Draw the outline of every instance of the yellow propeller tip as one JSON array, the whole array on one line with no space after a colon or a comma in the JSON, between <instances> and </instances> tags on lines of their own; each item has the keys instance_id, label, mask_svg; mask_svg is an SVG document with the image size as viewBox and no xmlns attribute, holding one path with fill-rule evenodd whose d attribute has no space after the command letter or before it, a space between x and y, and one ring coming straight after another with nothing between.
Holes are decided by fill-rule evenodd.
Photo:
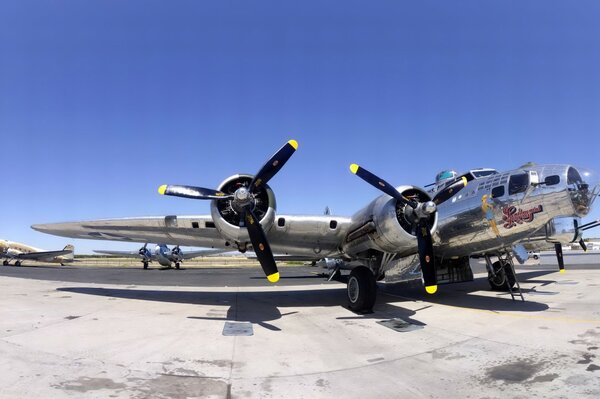
<instances>
[{"instance_id":1,"label":"yellow propeller tip","mask_svg":"<svg viewBox=\"0 0 600 399\"><path fill-rule=\"evenodd\" d=\"M293 150L297 150L298 148L298 142L295 140L289 140L288 143L289 144L295 149Z\"/></svg>"},{"instance_id":2,"label":"yellow propeller tip","mask_svg":"<svg viewBox=\"0 0 600 399\"><path fill-rule=\"evenodd\" d=\"M427 293L429 294L433 294L437 292L437 285L432 285L434 286L426 286L425 288Z\"/></svg>"},{"instance_id":3,"label":"yellow propeller tip","mask_svg":"<svg viewBox=\"0 0 600 399\"><path fill-rule=\"evenodd\" d=\"M277 272L267 276L268 281L272 283L275 283L279 281L280 277L280 276L279 272Z\"/></svg>"},{"instance_id":4,"label":"yellow propeller tip","mask_svg":"<svg viewBox=\"0 0 600 399\"><path fill-rule=\"evenodd\" d=\"M359 165L355 164L351 164L350 167L350 171L354 174L356 174L359 168Z\"/></svg>"},{"instance_id":5,"label":"yellow propeller tip","mask_svg":"<svg viewBox=\"0 0 600 399\"><path fill-rule=\"evenodd\" d=\"M564 273L567 271L564 269L559 270L560 273Z\"/></svg>"},{"instance_id":6,"label":"yellow propeller tip","mask_svg":"<svg viewBox=\"0 0 600 399\"><path fill-rule=\"evenodd\" d=\"M164 195L166 191L167 187L167 185L161 185L158 189L158 191L160 195Z\"/></svg>"}]
</instances>

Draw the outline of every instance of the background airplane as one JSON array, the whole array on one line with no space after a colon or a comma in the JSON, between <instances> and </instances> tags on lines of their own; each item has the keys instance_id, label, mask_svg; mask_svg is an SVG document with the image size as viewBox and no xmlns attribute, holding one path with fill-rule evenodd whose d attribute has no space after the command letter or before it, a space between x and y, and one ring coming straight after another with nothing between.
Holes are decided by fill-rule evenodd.
<instances>
[{"instance_id":1,"label":"background airplane","mask_svg":"<svg viewBox=\"0 0 600 399\"><path fill-rule=\"evenodd\" d=\"M214 255L226 252L226 250L220 249L207 250L189 251L184 252L178 245L171 249L166 244L158 244L154 247L154 251L148 250L147 243L137 251L125 251L103 250L94 250L95 253L104 254L115 256L140 258L144 269L148 268L150 262L154 261L158 262L161 266L171 267L174 262L176 270L180 268L180 263L187 259L190 259L198 257Z\"/></svg>"},{"instance_id":2,"label":"background airplane","mask_svg":"<svg viewBox=\"0 0 600 399\"><path fill-rule=\"evenodd\" d=\"M21 243L5 240L0 240L0 258L3 258L3 265L8 266L11 261L15 260L15 266L21 266L22 262L26 260L31 260L48 262L53 263L59 263L63 265L74 261L74 245L66 245L63 250L55 251L47 251Z\"/></svg>"},{"instance_id":3,"label":"background airplane","mask_svg":"<svg viewBox=\"0 0 600 399\"><path fill-rule=\"evenodd\" d=\"M469 262L470 257L485 257L491 288L511 291L518 284L514 272L513 253L522 259L523 242L536 235L548 242L559 244L581 240L581 218L588 216L599 189L597 176L589 171L569 165L527 165L501 173L493 169L474 169L460 175L440 176L433 191L407 185L396 187L356 164L350 166L350 171L383 193L349 218L330 215L290 215L276 214L275 195L267 183L281 169L298 147L297 141L290 140L273 155L254 176L239 174L226 178L216 190L196 186L164 185L159 187L159 194L211 201L211 215L178 217L174 215L146 218L129 218L95 221L33 225L34 230L67 237L145 242L151 240L173 244L235 249L243 253L252 248L270 282L278 282L279 274L273 254L339 259L345 269L351 269L347 285L348 305L354 311L368 311L373 307L376 297L376 281L384 279L390 282L403 281L421 278L428 293L436 293L438 285L469 281L474 278Z\"/></svg>"}]
</instances>

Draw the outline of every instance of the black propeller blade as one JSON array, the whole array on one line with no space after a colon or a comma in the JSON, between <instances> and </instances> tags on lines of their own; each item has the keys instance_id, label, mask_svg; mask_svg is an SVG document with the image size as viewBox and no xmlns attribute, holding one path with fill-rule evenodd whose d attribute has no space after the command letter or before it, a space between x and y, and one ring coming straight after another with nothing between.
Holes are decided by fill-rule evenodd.
<instances>
[{"instance_id":1,"label":"black propeller blade","mask_svg":"<svg viewBox=\"0 0 600 399\"><path fill-rule=\"evenodd\" d=\"M459 191L467 185L467 179L463 176L462 178L452 184L436 194L434 198L433 197L433 202L438 205L444 202L453 196Z\"/></svg>"},{"instance_id":2,"label":"black propeller blade","mask_svg":"<svg viewBox=\"0 0 600 399\"><path fill-rule=\"evenodd\" d=\"M248 190L252 192L254 188L267 183L285 164L298 148L298 143L294 140L290 140L275 153L263 166L254 177L248 188Z\"/></svg>"},{"instance_id":3,"label":"black propeller blade","mask_svg":"<svg viewBox=\"0 0 600 399\"><path fill-rule=\"evenodd\" d=\"M389 183L356 164L351 164L350 168L351 172L355 174L374 187L391 196L401 203L410 206L414 211L414 216L416 219L416 232L418 247L419 258L421 266L423 279L427 293L432 294L437 291L437 278L434 261L433 244L431 234L428 223L429 217L436 212L435 204L430 202L421 204L414 200L406 198Z\"/></svg>"},{"instance_id":4,"label":"black propeller blade","mask_svg":"<svg viewBox=\"0 0 600 399\"><path fill-rule=\"evenodd\" d=\"M221 192L216 190L205 188L192 186L178 185L163 185L159 187L158 192L162 195L174 196L187 198L198 199L219 199L232 198L232 196Z\"/></svg>"},{"instance_id":5,"label":"black propeller blade","mask_svg":"<svg viewBox=\"0 0 600 399\"><path fill-rule=\"evenodd\" d=\"M564 265L563 253L562 248L562 244L560 243L555 243L555 250L558 263L559 267L560 273L564 273L565 272Z\"/></svg>"},{"instance_id":6,"label":"black propeller blade","mask_svg":"<svg viewBox=\"0 0 600 399\"><path fill-rule=\"evenodd\" d=\"M239 187L234 194L226 194L216 190L199 187L176 185L161 185L158 190L161 195L166 195L197 199L230 199L241 216L240 220L244 222L243 226L247 228L249 237L257 257L269 281L273 283L277 282L280 276L269 244L264 231L253 211L255 190L266 183L277 174L298 148L298 143L294 140L290 140L275 153L262 167L252 180L248 187Z\"/></svg>"},{"instance_id":7,"label":"black propeller blade","mask_svg":"<svg viewBox=\"0 0 600 399\"><path fill-rule=\"evenodd\" d=\"M418 250L419 256L426 293L433 294L437 291L437 277L434 263L432 238L428 227L426 221L420 221L417 225L417 234Z\"/></svg>"},{"instance_id":8,"label":"black propeller blade","mask_svg":"<svg viewBox=\"0 0 600 399\"><path fill-rule=\"evenodd\" d=\"M258 260L259 261L268 280L273 283L277 282L280 276L271 250L270 245L269 245L265 234L258 220L251 209L247 209L245 217L246 225L253 248Z\"/></svg>"},{"instance_id":9,"label":"black propeller blade","mask_svg":"<svg viewBox=\"0 0 600 399\"><path fill-rule=\"evenodd\" d=\"M381 191L391 196L402 203L407 204L413 208L413 209L417 207L417 202L409 199L405 197L395 189L392 185L365 169L356 164L351 164L350 167L351 172L361 178L365 181Z\"/></svg>"}]
</instances>

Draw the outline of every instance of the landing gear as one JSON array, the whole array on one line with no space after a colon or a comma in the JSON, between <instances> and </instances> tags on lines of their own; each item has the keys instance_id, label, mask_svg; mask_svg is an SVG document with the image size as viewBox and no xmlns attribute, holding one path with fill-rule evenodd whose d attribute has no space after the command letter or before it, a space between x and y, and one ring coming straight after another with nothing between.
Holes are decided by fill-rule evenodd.
<instances>
[{"instance_id":1,"label":"landing gear","mask_svg":"<svg viewBox=\"0 0 600 399\"><path fill-rule=\"evenodd\" d=\"M358 312L368 312L372 310L376 299L376 282L373 273L366 267L360 266L353 269L350 274L347 285L347 291L349 308L353 311Z\"/></svg>"},{"instance_id":2,"label":"landing gear","mask_svg":"<svg viewBox=\"0 0 600 399\"><path fill-rule=\"evenodd\" d=\"M3 262L3 266L8 266L9 265L9 261L8 260L4 260Z\"/></svg>"},{"instance_id":3,"label":"landing gear","mask_svg":"<svg viewBox=\"0 0 600 399\"><path fill-rule=\"evenodd\" d=\"M21 261L16 261L15 264L15 266L21 266Z\"/></svg>"},{"instance_id":4,"label":"landing gear","mask_svg":"<svg viewBox=\"0 0 600 399\"><path fill-rule=\"evenodd\" d=\"M149 263L148 261L144 261L142 262L143 264L143 269L148 269Z\"/></svg>"},{"instance_id":5,"label":"landing gear","mask_svg":"<svg viewBox=\"0 0 600 399\"><path fill-rule=\"evenodd\" d=\"M177 262L175 264L175 269L180 269L180 264L181 263Z\"/></svg>"},{"instance_id":6,"label":"landing gear","mask_svg":"<svg viewBox=\"0 0 600 399\"><path fill-rule=\"evenodd\" d=\"M516 279L511 266L508 262L500 261L495 261L492 265L494 273L488 272L488 281L493 291L510 291L515 285Z\"/></svg>"}]
</instances>

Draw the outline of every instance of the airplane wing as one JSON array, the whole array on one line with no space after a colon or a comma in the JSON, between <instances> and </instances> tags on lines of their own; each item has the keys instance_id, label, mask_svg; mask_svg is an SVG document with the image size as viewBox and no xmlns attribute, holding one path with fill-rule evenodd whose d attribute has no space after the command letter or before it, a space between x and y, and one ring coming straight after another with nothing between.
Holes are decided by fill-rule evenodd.
<instances>
[{"instance_id":1,"label":"airplane wing","mask_svg":"<svg viewBox=\"0 0 600 399\"><path fill-rule=\"evenodd\" d=\"M222 238L208 214L203 216L169 216L113 219L33 225L32 228L45 233L72 238L130 242L156 242L173 245L226 248L226 240Z\"/></svg>"},{"instance_id":2,"label":"airplane wing","mask_svg":"<svg viewBox=\"0 0 600 399\"><path fill-rule=\"evenodd\" d=\"M139 250L137 251L121 251L101 250L94 250L95 253L109 255L113 256L128 257L140 257Z\"/></svg>"},{"instance_id":3,"label":"airplane wing","mask_svg":"<svg viewBox=\"0 0 600 399\"><path fill-rule=\"evenodd\" d=\"M22 253L15 256L15 259L24 260L43 260L52 259L58 256L72 254L73 251L69 250L60 250L58 251L48 251L38 252Z\"/></svg>"},{"instance_id":4,"label":"airplane wing","mask_svg":"<svg viewBox=\"0 0 600 399\"><path fill-rule=\"evenodd\" d=\"M211 256L212 256L232 251L229 249L211 249L209 250L187 251L183 252L183 259L190 259L198 257Z\"/></svg>"},{"instance_id":5,"label":"airplane wing","mask_svg":"<svg viewBox=\"0 0 600 399\"><path fill-rule=\"evenodd\" d=\"M156 242L173 245L210 248L224 252L237 250L235 242L227 237L222 236L216 228L210 215L188 216L171 216L111 219L33 225L32 228L41 232L71 238L133 242ZM277 221L266 233L272 248L277 254L286 255L304 256L312 258L334 257L340 255L340 246L347 234L351 222L351 218L328 215L309 216L291 215L277 215Z\"/></svg>"}]
</instances>

